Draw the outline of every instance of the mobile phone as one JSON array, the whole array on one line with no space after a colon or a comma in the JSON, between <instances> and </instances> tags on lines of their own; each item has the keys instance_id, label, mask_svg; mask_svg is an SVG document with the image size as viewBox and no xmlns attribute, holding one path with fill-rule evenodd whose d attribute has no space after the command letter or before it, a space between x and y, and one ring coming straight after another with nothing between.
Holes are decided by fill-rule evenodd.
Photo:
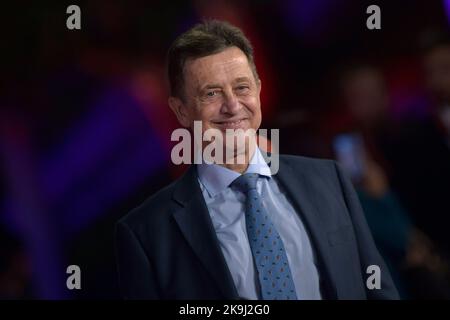
<instances>
[{"instance_id":1,"label":"mobile phone","mask_svg":"<svg viewBox=\"0 0 450 320\"><path fill-rule=\"evenodd\" d=\"M364 143L362 138L359 134L355 133L346 133L344 134L340 134L334 137L333 142L333 147L336 159L351 178L353 182L360 182L363 176L364 170Z\"/></svg>"}]
</instances>

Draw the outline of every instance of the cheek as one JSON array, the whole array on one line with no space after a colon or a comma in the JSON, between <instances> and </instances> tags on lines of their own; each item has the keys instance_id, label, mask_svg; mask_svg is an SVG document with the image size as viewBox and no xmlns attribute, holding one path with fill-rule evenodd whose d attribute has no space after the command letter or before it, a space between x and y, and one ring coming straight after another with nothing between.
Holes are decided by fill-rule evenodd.
<instances>
[{"instance_id":1,"label":"cheek","mask_svg":"<svg viewBox=\"0 0 450 320\"><path fill-rule=\"evenodd\" d=\"M252 96L245 96L240 99L241 103L245 106L251 111L255 113L257 113L260 108L260 101L258 96L250 95Z\"/></svg>"},{"instance_id":2,"label":"cheek","mask_svg":"<svg viewBox=\"0 0 450 320\"><path fill-rule=\"evenodd\" d=\"M260 101L258 97L252 97L243 104L246 105L248 109L251 113L251 119L252 127L255 128L260 126L262 119L262 115L261 110Z\"/></svg>"},{"instance_id":3,"label":"cheek","mask_svg":"<svg viewBox=\"0 0 450 320\"><path fill-rule=\"evenodd\" d=\"M255 114L254 121L254 127L258 127L258 129L261 124L262 120L262 115L260 110Z\"/></svg>"},{"instance_id":4,"label":"cheek","mask_svg":"<svg viewBox=\"0 0 450 320\"><path fill-rule=\"evenodd\" d=\"M256 118L259 122L261 118L261 107L259 97L254 97L250 102L249 107L255 119Z\"/></svg>"},{"instance_id":5,"label":"cheek","mask_svg":"<svg viewBox=\"0 0 450 320\"><path fill-rule=\"evenodd\" d=\"M220 105L218 104L207 104L209 105L204 105L200 106L197 110L197 115L198 119L200 119L204 121L209 121L217 117L217 116L220 112Z\"/></svg>"}]
</instances>

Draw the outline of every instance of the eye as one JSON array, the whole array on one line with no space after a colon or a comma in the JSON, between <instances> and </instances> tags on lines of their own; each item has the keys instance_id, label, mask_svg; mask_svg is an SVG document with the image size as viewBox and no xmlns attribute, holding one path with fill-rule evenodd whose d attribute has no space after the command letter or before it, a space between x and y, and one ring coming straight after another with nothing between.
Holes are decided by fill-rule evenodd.
<instances>
[{"instance_id":1,"label":"eye","mask_svg":"<svg viewBox=\"0 0 450 320\"><path fill-rule=\"evenodd\" d=\"M216 91L210 91L205 94L209 97L213 97L218 93Z\"/></svg>"},{"instance_id":2,"label":"eye","mask_svg":"<svg viewBox=\"0 0 450 320\"><path fill-rule=\"evenodd\" d=\"M249 89L250 88L246 85L241 85L237 87L237 90L243 92L241 91L245 91Z\"/></svg>"}]
</instances>

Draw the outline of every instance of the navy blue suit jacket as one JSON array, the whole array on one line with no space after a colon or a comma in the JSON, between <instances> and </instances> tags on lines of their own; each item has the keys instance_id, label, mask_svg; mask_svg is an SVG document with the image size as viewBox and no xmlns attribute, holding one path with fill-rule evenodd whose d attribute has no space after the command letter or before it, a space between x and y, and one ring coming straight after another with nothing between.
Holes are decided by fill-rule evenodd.
<instances>
[{"instance_id":1,"label":"navy blue suit jacket","mask_svg":"<svg viewBox=\"0 0 450 320\"><path fill-rule=\"evenodd\" d=\"M124 297L131 299L239 299L235 286L220 247L199 185L195 166L191 166L183 176L151 197L120 220L116 226L116 252L120 286ZM289 199L307 228L317 259L322 296L326 299L398 299L398 294L388 271L374 243L356 194L351 183L334 161L314 159L296 156L280 155L278 173L274 176L284 188ZM366 282L369 275L366 271L369 265L378 265L381 270L381 289L367 289Z\"/></svg>"}]
</instances>

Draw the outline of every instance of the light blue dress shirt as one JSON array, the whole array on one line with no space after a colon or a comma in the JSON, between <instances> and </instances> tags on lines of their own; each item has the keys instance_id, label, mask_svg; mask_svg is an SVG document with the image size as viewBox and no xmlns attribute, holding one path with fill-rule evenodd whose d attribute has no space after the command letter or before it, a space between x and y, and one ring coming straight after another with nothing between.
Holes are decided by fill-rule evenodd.
<instances>
[{"instance_id":1,"label":"light blue dress shirt","mask_svg":"<svg viewBox=\"0 0 450 320\"><path fill-rule=\"evenodd\" d=\"M222 251L233 279L236 288L240 297L247 299L260 299L259 283L247 235L245 221L245 195L237 190L230 188L230 184L241 175L218 164L197 164L198 180ZM302 222L276 181L272 176L270 170L259 149L257 147L245 173L258 173L260 177L257 182L257 190L268 213L283 241L295 286L298 299L316 300L321 299L319 277L312 248L309 237Z\"/></svg>"}]
</instances>

